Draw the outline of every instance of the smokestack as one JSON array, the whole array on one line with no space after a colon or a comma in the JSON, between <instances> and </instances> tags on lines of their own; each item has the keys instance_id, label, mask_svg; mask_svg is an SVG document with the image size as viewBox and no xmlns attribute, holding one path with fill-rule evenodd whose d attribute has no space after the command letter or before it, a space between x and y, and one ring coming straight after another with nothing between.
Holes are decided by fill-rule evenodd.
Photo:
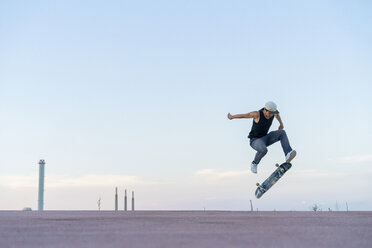
<instances>
[{"instance_id":1,"label":"smokestack","mask_svg":"<svg viewBox=\"0 0 372 248\"><path fill-rule=\"evenodd\" d=\"M44 160L40 160L39 163L39 183L38 200L38 211L43 211L44 203L44 182L45 166L45 162Z\"/></svg>"},{"instance_id":2,"label":"smokestack","mask_svg":"<svg viewBox=\"0 0 372 248\"><path fill-rule=\"evenodd\" d=\"M127 211L127 190L125 190L124 203L124 210Z\"/></svg>"},{"instance_id":3,"label":"smokestack","mask_svg":"<svg viewBox=\"0 0 372 248\"><path fill-rule=\"evenodd\" d=\"M115 211L119 210L118 209L118 199L117 188L116 186L115 200Z\"/></svg>"},{"instance_id":4,"label":"smokestack","mask_svg":"<svg viewBox=\"0 0 372 248\"><path fill-rule=\"evenodd\" d=\"M132 211L134 211L134 191L132 191Z\"/></svg>"}]
</instances>

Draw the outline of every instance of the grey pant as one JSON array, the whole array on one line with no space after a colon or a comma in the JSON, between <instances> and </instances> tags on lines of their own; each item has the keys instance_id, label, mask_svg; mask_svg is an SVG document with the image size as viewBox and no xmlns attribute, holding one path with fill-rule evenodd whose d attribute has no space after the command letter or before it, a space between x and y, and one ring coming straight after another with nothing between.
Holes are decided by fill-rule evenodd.
<instances>
[{"instance_id":1,"label":"grey pant","mask_svg":"<svg viewBox=\"0 0 372 248\"><path fill-rule=\"evenodd\" d=\"M276 130L278 131L273 131L269 133L265 136L260 138L253 138L250 140L250 144L253 149L257 151L257 152L253 161L254 163L258 164L261 160L266 154L268 150L267 151L267 147L275 143L280 140L283 151L286 156L292 149L289 143L289 141L286 132L283 130Z\"/></svg>"}]
</instances>

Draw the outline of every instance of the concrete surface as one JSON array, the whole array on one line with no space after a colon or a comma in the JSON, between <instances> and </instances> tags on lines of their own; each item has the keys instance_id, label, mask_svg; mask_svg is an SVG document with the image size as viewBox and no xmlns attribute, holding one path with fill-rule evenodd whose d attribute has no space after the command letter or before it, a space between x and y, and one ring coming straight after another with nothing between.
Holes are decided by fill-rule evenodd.
<instances>
[{"instance_id":1,"label":"concrete surface","mask_svg":"<svg viewBox=\"0 0 372 248\"><path fill-rule=\"evenodd\" d=\"M24 248L31 247L40 248L71 247L157 247L161 248L196 247L230 248L235 247L311 247L372 247L372 212L240 212L218 211L137 211L133 212L93 211L46 211L42 212L0 211L0 248L20 247Z\"/></svg>"}]
</instances>

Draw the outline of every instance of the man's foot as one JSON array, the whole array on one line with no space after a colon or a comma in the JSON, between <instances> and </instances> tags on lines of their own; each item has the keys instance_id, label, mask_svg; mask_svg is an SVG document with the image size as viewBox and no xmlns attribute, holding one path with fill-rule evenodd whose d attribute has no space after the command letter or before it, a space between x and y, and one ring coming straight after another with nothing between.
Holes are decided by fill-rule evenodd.
<instances>
[{"instance_id":1,"label":"man's foot","mask_svg":"<svg viewBox=\"0 0 372 248\"><path fill-rule=\"evenodd\" d=\"M286 161L287 163L291 162L291 160L296 156L296 152L297 151L293 150L287 154L286 157Z\"/></svg>"},{"instance_id":2,"label":"man's foot","mask_svg":"<svg viewBox=\"0 0 372 248\"><path fill-rule=\"evenodd\" d=\"M252 162L251 165L251 169L252 173L257 174L257 164L254 162Z\"/></svg>"}]
</instances>

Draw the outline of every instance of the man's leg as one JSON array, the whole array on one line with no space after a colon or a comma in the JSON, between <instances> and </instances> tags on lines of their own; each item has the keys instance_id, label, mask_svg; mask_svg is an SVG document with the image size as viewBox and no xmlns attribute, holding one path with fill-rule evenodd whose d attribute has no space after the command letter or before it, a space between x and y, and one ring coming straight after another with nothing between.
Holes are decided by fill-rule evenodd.
<instances>
[{"instance_id":1,"label":"man's leg","mask_svg":"<svg viewBox=\"0 0 372 248\"><path fill-rule=\"evenodd\" d=\"M267 137L267 140L266 145L269 146L276 142L280 140L283 151L285 155L286 155L293 150L292 149L289 143L288 137L287 136L285 130L276 130L278 131L273 131L269 133L266 137Z\"/></svg>"},{"instance_id":2,"label":"man's leg","mask_svg":"<svg viewBox=\"0 0 372 248\"><path fill-rule=\"evenodd\" d=\"M264 137L251 140L250 144L253 149L257 151L257 152L253 161L253 163L258 164L261 160L266 154L268 150L267 149L267 136L264 136Z\"/></svg>"}]
</instances>

